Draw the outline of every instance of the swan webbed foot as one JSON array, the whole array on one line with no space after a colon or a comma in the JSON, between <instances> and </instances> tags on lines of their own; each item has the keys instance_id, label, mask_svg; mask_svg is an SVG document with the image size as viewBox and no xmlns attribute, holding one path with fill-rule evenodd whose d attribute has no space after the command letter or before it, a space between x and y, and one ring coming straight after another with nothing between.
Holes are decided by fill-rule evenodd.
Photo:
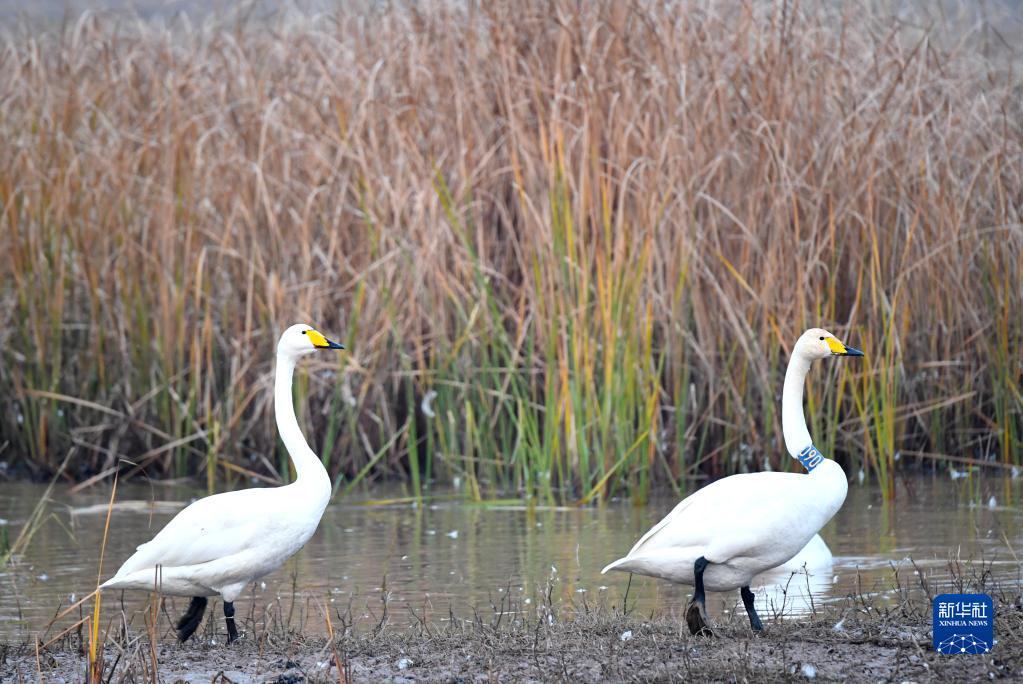
<instances>
[{"instance_id":1,"label":"swan webbed foot","mask_svg":"<svg viewBox=\"0 0 1023 684\"><path fill-rule=\"evenodd\" d=\"M228 639L227 643L230 644L238 639L239 637L234 618L235 613L235 609L232 602L224 601L224 612L228 634Z\"/></svg>"},{"instance_id":2,"label":"swan webbed foot","mask_svg":"<svg viewBox=\"0 0 1023 684\"><path fill-rule=\"evenodd\" d=\"M709 621L703 600L698 602L694 599L689 604L686 613L686 622L691 634L699 636L715 636L709 625Z\"/></svg>"},{"instance_id":3,"label":"swan webbed foot","mask_svg":"<svg viewBox=\"0 0 1023 684\"><path fill-rule=\"evenodd\" d=\"M740 593L746 610L749 617L751 627L754 632L759 632L763 630L763 626L755 608L754 601L755 596L748 586L741 587Z\"/></svg>"},{"instance_id":4,"label":"swan webbed foot","mask_svg":"<svg viewBox=\"0 0 1023 684\"><path fill-rule=\"evenodd\" d=\"M208 601L206 597L192 597L188 608L184 614L179 620L176 626L180 643L185 642L197 629L201 623Z\"/></svg>"},{"instance_id":5,"label":"swan webbed foot","mask_svg":"<svg viewBox=\"0 0 1023 684\"><path fill-rule=\"evenodd\" d=\"M686 610L686 621L692 635L713 636L713 633L709 626L709 619L707 615L705 604L705 592L703 578L703 574L709 563L702 555L694 564L694 583L695 587L694 596Z\"/></svg>"}]
</instances>

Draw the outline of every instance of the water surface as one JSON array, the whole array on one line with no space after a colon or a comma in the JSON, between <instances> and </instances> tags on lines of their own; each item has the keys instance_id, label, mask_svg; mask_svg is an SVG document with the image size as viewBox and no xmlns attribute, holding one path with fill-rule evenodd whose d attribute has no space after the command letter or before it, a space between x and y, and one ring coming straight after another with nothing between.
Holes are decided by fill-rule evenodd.
<instances>
[{"instance_id":1,"label":"water surface","mask_svg":"<svg viewBox=\"0 0 1023 684\"><path fill-rule=\"evenodd\" d=\"M298 610L290 614L307 629L322 629L323 606L351 611L356 620L371 627L382 617L382 597L386 595L388 623L400 625L424 617L428 620L472 619L474 607L484 612L509 597L521 609L535 608L548 592L558 609L583 609L594 604L620 608L629 582L628 574L599 575L603 565L625 554L642 533L671 509L677 500L662 497L639 509L623 501L582 508L471 505L449 499L426 504L366 505L367 496L330 504L311 543L283 568L255 585L237 601L238 614L247 616L276 604L286 613L294 595ZM821 533L834 558L811 558L810 568L793 577L791 570L777 570L754 584L760 614L797 616L860 591L878 592L890 589L893 566L912 581L916 566L943 578L950 557L990 561L995 576L1017 583L1021 569L1013 553L1023 549L1023 480L985 478L977 475L954 480L944 475L901 480L894 504L884 505L877 487L852 485L843 508ZM57 610L94 589L109 490L98 487L77 495L57 487L46 505L49 516L24 554L0 572L0 639L29 639L43 629ZM182 505L201 491L160 486L120 485L102 575L108 578L137 545L149 539ZM635 576L628 590L628 608L639 613L682 613L691 588ZM0 515L11 543L46 490L42 485L0 482ZM126 593L104 602L105 610L142 611L148 599L144 594ZM719 620L740 606L738 592L710 595L709 607ZM171 610L183 610L184 602L178 599Z\"/></svg>"}]
</instances>

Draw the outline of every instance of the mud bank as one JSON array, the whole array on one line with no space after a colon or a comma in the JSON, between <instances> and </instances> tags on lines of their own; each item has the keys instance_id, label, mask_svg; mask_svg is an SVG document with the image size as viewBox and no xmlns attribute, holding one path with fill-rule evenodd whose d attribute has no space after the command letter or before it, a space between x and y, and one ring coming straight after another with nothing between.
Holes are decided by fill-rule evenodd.
<instances>
[{"instance_id":1,"label":"mud bank","mask_svg":"<svg viewBox=\"0 0 1023 684\"><path fill-rule=\"evenodd\" d=\"M287 633L248 634L229 647L210 621L196 643L175 644L171 634L161 635L155 649L156 669L148 635L127 630L105 642L105 682L266 682L285 684L300 682L472 682L495 681L535 682L702 681L966 681L1023 679L1023 614L1018 597L1005 596L996 609L996 646L989 655L943 656L930 651L930 619L925 601L910 601L885 609L854 605L824 610L816 619L768 624L764 633L755 636L737 614L711 638L690 636L677 618L666 616L651 619L601 610L561 619L545 609L528 616L503 610L468 621L392 630L385 627L364 632L339 622L334 638ZM74 636L37 654L33 644L0 645L0 670L3 681L84 682L86 648Z\"/></svg>"}]
</instances>

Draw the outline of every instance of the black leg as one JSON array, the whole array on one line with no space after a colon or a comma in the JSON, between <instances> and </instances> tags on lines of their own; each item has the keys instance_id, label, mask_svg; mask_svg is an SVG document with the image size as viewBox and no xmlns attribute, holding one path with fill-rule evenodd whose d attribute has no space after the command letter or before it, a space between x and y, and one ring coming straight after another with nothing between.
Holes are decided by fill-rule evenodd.
<instances>
[{"instance_id":1,"label":"black leg","mask_svg":"<svg viewBox=\"0 0 1023 684\"><path fill-rule=\"evenodd\" d=\"M179 638L179 642L184 642L194 633L201 623L208 602L206 597L192 597L190 604L184 615L179 620L176 627Z\"/></svg>"},{"instance_id":2,"label":"black leg","mask_svg":"<svg viewBox=\"0 0 1023 684\"><path fill-rule=\"evenodd\" d=\"M706 568L709 564L707 560L702 556L695 561L694 566L695 590L693 600L701 603L705 603L705 591L704 587L703 574Z\"/></svg>"},{"instance_id":3,"label":"black leg","mask_svg":"<svg viewBox=\"0 0 1023 684\"><path fill-rule=\"evenodd\" d=\"M224 601L224 612L228 633L228 645L239 638L234 619L235 610L232 602L228 602Z\"/></svg>"},{"instance_id":4,"label":"black leg","mask_svg":"<svg viewBox=\"0 0 1023 684\"><path fill-rule=\"evenodd\" d=\"M755 594L750 590L749 585L741 588L741 596L750 621L752 630L758 632L763 630L763 626L755 609L754 600Z\"/></svg>"},{"instance_id":5,"label":"black leg","mask_svg":"<svg viewBox=\"0 0 1023 684\"><path fill-rule=\"evenodd\" d=\"M705 605L705 595L703 573L710 563L702 556L695 561L694 568L694 581L695 589L693 598L686 611L686 621L691 633L695 635L714 636L709 626Z\"/></svg>"}]
</instances>

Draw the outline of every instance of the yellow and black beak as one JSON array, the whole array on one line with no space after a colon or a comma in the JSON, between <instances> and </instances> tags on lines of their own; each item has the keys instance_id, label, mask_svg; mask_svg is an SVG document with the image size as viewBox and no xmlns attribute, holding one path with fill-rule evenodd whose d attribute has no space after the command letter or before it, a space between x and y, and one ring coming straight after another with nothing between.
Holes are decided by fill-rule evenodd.
<instances>
[{"instance_id":1,"label":"yellow and black beak","mask_svg":"<svg viewBox=\"0 0 1023 684\"><path fill-rule=\"evenodd\" d=\"M857 349L845 345L835 338L829 337L826 341L830 350L833 355L860 357L864 356L863 352Z\"/></svg>"},{"instance_id":2,"label":"yellow and black beak","mask_svg":"<svg viewBox=\"0 0 1023 684\"><path fill-rule=\"evenodd\" d=\"M346 349L343 345L329 340L319 332L311 329L305 332L314 346L320 349Z\"/></svg>"}]
</instances>

